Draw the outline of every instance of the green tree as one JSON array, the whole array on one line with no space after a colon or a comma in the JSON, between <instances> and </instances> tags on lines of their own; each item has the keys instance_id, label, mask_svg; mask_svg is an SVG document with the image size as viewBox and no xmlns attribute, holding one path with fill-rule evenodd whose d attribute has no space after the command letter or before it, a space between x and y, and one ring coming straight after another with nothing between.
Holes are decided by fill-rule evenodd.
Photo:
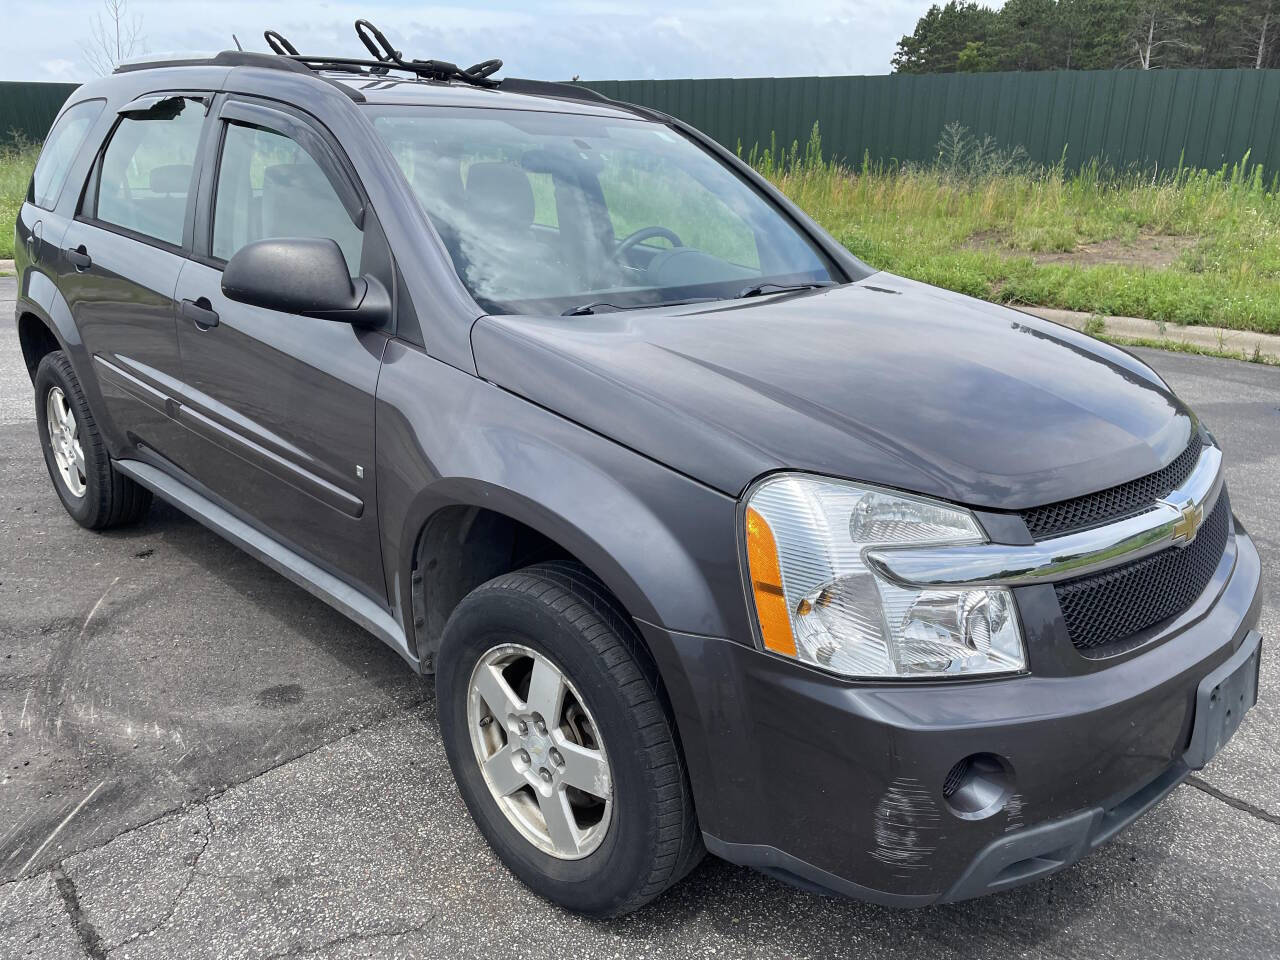
<instances>
[{"instance_id":1,"label":"green tree","mask_svg":"<svg viewBox=\"0 0 1280 960\"><path fill-rule=\"evenodd\" d=\"M985 49L985 44L981 41L969 41L960 52L958 56L956 68L957 72L986 72L994 69Z\"/></svg>"},{"instance_id":2,"label":"green tree","mask_svg":"<svg viewBox=\"0 0 1280 960\"><path fill-rule=\"evenodd\" d=\"M971 0L951 0L944 5L932 5L912 34L902 38L892 62L896 71L913 73L962 71L1080 69L1199 67L1208 68L1280 66L1280 0L1009 0L997 11Z\"/></svg>"},{"instance_id":3,"label":"green tree","mask_svg":"<svg viewBox=\"0 0 1280 960\"><path fill-rule=\"evenodd\" d=\"M1065 66L1060 37L1061 5L1057 0L1008 0L995 19L989 42L985 46L987 59L999 70L1033 71L1059 68Z\"/></svg>"},{"instance_id":4,"label":"green tree","mask_svg":"<svg viewBox=\"0 0 1280 960\"><path fill-rule=\"evenodd\" d=\"M972 65L974 55L970 48L971 43L981 45L986 42L997 19L997 12L972 0L949 0L944 6L933 5L917 24L913 33L902 38L892 59L893 70L902 73L941 73L956 72L960 67L960 55L966 52Z\"/></svg>"},{"instance_id":5,"label":"green tree","mask_svg":"<svg viewBox=\"0 0 1280 960\"><path fill-rule=\"evenodd\" d=\"M1242 0L1182 0L1177 6L1188 27L1186 32L1193 37L1193 46L1185 56L1175 57L1172 64L1208 68L1231 67L1239 66L1241 58L1239 49L1240 33L1248 4Z\"/></svg>"},{"instance_id":6,"label":"green tree","mask_svg":"<svg viewBox=\"0 0 1280 960\"><path fill-rule=\"evenodd\" d=\"M1121 65L1128 55L1125 39L1132 11L1131 0L1059 0L1059 26L1058 43L1063 53L1062 69L1112 69Z\"/></svg>"}]
</instances>

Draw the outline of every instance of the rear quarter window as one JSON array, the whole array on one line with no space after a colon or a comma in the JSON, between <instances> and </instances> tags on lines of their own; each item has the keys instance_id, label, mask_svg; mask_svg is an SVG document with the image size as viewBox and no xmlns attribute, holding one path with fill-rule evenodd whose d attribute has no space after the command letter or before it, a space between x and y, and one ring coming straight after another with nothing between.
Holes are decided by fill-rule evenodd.
<instances>
[{"instance_id":1,"label":"rear quarter window","mask_svg":"<svg viewBox=\"0 0 1280 960\"><path fill-rule=\"evenodd\" d=\"M88 100L69 107L59 118L48 135L34 171L29 198L34 205L51 210L56 204L71 167L93 125L101 114L106 102L102 100Z\"/></svg>"}]
</instances>

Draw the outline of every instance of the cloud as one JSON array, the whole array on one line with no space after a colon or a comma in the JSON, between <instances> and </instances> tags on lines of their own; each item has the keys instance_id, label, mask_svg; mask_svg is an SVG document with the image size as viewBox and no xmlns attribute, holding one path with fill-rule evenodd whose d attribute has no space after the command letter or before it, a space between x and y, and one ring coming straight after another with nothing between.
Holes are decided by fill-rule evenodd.
<instances>
[{"instance_id":1,"label":"cloud","mask_svg":"<svg viewBox=\"0 0 1280 960\"><path fill-rule=\"evenodd\" d=\"M75 61L62 58L55 58L39 62L39 70L41 75L37 79L62 82L82 80L81 71L81 65Z\"/></svg>"},{"instance_id":2,"label":"cloud","mask_svg":"<svg viewBox=\"0 0 1280 960\"><path fill-rule=\"evenodd\" d=\"M233 31L247 49L265 49L261 36L265 27L280 30L304 51L362 54L351 25L357 16L376 22L407 55L468 63L496 56L507 62L506 74L545 79L565 79L576 74L589 79L885 73L896 42L927 8L926 0L758 0L713 0L693 5L667 0L648 0L644 5L608 0L555 0L537 5L513 0L475 0L467 5L423 4L394 0L347 2L288 0L266 4L249 0L224 0L216 5L192 0L130 0L130 11L141 16L148 50L221 50L231 47ZM45 78L88 79L93 76L79 48L101 0L48 0L23 10L21 28L0 35L0 79L32 79L31 63L38 63Z\"/></svg>"}]
</instances>

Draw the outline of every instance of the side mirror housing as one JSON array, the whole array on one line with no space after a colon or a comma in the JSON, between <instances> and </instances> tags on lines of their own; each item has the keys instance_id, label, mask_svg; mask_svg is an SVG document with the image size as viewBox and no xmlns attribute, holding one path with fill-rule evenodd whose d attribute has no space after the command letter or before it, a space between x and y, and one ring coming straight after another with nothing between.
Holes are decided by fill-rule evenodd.
<instances>
[{"instance_id":1,"label":"side mirror housing","mask_svg":"<svg viewBox=\"0 0 1280 960\"><path fill-rule=\"evenodd\" d=\"M224 269L221 284L223 294L231 300L282 312L363 326L380 326L391 319L391 298L384 286L374 277L351 278L341 249L334 240L326 238L275 238L251 242L235 253Z\"/></svg>"}]
</instances>

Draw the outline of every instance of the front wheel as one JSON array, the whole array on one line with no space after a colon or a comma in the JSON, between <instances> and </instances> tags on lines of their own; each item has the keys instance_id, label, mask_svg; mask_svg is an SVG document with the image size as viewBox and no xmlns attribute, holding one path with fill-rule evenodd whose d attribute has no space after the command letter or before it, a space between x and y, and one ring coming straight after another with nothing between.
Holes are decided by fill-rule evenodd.
<instances>
[{"instance_id":1,"label":"front wheel","mask_svg":"<svg viewBox=\"0 0 1280 960\"><path fill-rule=\"evenodd\" d=\"M443 743L465 802L484 835L503 862L535 892L570 909L600 917L630 912L657 896L695 866L703 852L670 709L661 694L655 669L624 614L600 583L577 564L541 564L497 578L469 593L450 618L442 639L436 683Z\"/></svg>"}]
</instances>

